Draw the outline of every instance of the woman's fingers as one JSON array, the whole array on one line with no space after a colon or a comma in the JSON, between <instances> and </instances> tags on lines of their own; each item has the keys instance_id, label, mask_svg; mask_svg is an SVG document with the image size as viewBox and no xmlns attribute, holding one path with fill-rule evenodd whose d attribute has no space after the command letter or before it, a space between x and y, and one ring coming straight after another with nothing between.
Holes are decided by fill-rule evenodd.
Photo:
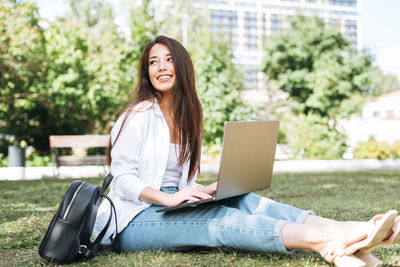
<instances>
[{"instance_id":1,"label":"woman's fingers","mask_svg":"<svg viewBox=\"0 0 400 267\"><path fill-rule=\"evenodd\" d=\"M188 195L191 197L196 198L196 200L205 199L207 199L213 197L205 193L199 191L195 191L193 192L192 192Z\"/></svg>"},{"instance_id":2,"label":"woman's fingers","mask_svg":"<svg viewBox=\"0 0 400 267\"><path fill-rule=\"evenodd\" d=\"M212 198L212 196L208 194L198 190L196 190L190 187L186 187L186 188L182 190L188 197L195 197L197 201L198 200L201 199L205 199Z\"/></svg>"},{"instance_id":3,"label":"woman's fingers","mask_svg":"<svg viewBox=\"0 0 400 267\"><path fill-rule=\"evenodd\" d=\"M167 206L171 206L170 207L178 205L186 201L198 201L198 200L211 198L213 197L208 194L194 189L190 187L185 187L185 188L181 190L176 193L169 195L169 198Z\"/></svg>"},{"instance_id":4,"label":"woman's fingers","mask_svg":"<svg viewBox=\"0 0 400 267\"><path fill-rule=\"evenodd\" d=\"M186 200L189 201L197 201L201 199L194 197L188 197L190 198Z\"/></svg>"},{"instance_id":5,"label":"woman's fingers","mask_svg":"<svg viewBox=\"0 0 400 267\"><path fill-rule=\"evenodd\" d=\"M212 196L206 193L199 191L196 190L195 193L196 191L196 196L197 196L202 199L207 199L212 197Z\"/></svg>"}]
</instances>

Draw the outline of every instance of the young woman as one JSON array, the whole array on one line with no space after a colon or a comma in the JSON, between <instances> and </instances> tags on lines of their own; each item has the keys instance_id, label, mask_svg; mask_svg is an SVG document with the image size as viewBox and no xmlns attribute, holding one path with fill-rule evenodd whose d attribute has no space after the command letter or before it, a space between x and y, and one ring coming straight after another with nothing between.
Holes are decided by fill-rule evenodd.
<instances>
[{"instance_id":1,"label":"young woman","mask_svg":"<svg viewBox=\"0 0 400 267\"><path fill-rule=\"evenodd\" d=\"M383 242L390 243L397 242L399 223L396 211L390 211L383 215L378 215L368 222L341 222L319 217L309 210L303 210L268 199L252 193L211 204L164 213L155 213L162 206L175 206L185 201L209 198L216 193L216 183L205 186L195 183L200 164L201 144L203 125L202 108L195 88L195 74L191 59L184 47L176 40L164 36L160 36L147 44L140 59L138 79L134 99L125 109L113 128L109 148L109 165L114 178L111 184L109 196L116 206L118 225L112 223L102 243L110 243L110 237L116 236L116 247L123 251L138 251L159 249L174 250L183 250L198 246L216 247L222 246L255 251L271 251L287 253L295 249L308 249L318 252L328 261L344 266L364 266L366 261L371 264L379 263L368 251L374 246L380 246ZM108 202L103 202L99 210L93 235L97 236L107 221L110 209Z\"/></svg>"}]
</instances>

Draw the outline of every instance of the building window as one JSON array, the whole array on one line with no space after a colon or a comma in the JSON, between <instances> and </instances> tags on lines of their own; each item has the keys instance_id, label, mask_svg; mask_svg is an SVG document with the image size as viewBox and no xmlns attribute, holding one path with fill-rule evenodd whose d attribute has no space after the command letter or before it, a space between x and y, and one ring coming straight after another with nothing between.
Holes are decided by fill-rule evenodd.
<instances>
[{"instance_id":1,"label":"building window","mask_svg":"<svg viewBox=\"0 0 400 267\"><path fill-rule=\"evenodd\" d=\"M373 114L373 118L380 118L380 112L378 111L374 111Z\"/></svg>"},{"instance_id":2,"label":"building window","mask_svg":"<svg viewBox=\"0 0 400 267\"><path fill-rule=\"evenodd\" d=\"M256 7L256 3L241 2L236 2L235 5L238 6L255 7Z\"/></svg>"},{"instance_id":3,"label":"building window","mask_svg":"<svg viewBox=\"0 0 400 267\"><path fill-rule=\"evenodd\" d=\"M272 14L271 17L271 34L273 34L279 31L283 28L282 21L282 15L280 14Z\"/></svg>"},{"instance_id":4,"label":"building window","mask_svg":"<svg viewBox=\"0 0 400 267\"><path fill-rule=\"evenodd\" d=\"M352 7L356 7L357 5L357 0L330 0L327 2L331 5L339 6Z\"/></svg>"}]
</instances>

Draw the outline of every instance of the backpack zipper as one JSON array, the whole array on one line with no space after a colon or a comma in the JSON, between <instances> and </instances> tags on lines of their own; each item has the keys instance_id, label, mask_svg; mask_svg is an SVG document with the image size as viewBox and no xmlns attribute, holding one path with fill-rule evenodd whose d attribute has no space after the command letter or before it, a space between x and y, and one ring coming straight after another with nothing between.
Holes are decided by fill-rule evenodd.
<instances>
[{"instance_id":1,"label":"backpack zipper","mask_svg":"<svg viewBox=\"0 0 400 267\"><path fill-rule=\"evenodd\" d=\"M82 182L79 186L75 193L74 194L69 205L68 206L63 216L63 219L64 221L67 216L69 212L70 208L74 201L76 197L76 196L82 187L85 183L86 182Z\"/></svg>"}]
</instances>

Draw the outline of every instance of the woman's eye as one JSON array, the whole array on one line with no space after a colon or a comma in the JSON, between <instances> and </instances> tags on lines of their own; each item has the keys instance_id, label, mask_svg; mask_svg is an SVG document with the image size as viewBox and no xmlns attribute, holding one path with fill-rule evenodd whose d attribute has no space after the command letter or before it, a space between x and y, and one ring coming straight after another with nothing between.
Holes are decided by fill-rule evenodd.
<instances>
[{"instance_id":1,"label":"woman's eye","mask_svg":"<svg viewBox=\"0 0 400 267\"><path fill-rule=\"evenodd\" d=\"M168 58L167 61L169 62L173 62L173 58L171 57L172 58Z\"/></svg>"},{"instance_id":2,"label":"woman's eye","mask_svg":"<svg viewBox=\"0 0 400 267\"><path fill-rule=\"evenodd\" d=\"M148 63L151 65L156 64L156 60L152 60Z\"/></svg>"}]
</instances>

